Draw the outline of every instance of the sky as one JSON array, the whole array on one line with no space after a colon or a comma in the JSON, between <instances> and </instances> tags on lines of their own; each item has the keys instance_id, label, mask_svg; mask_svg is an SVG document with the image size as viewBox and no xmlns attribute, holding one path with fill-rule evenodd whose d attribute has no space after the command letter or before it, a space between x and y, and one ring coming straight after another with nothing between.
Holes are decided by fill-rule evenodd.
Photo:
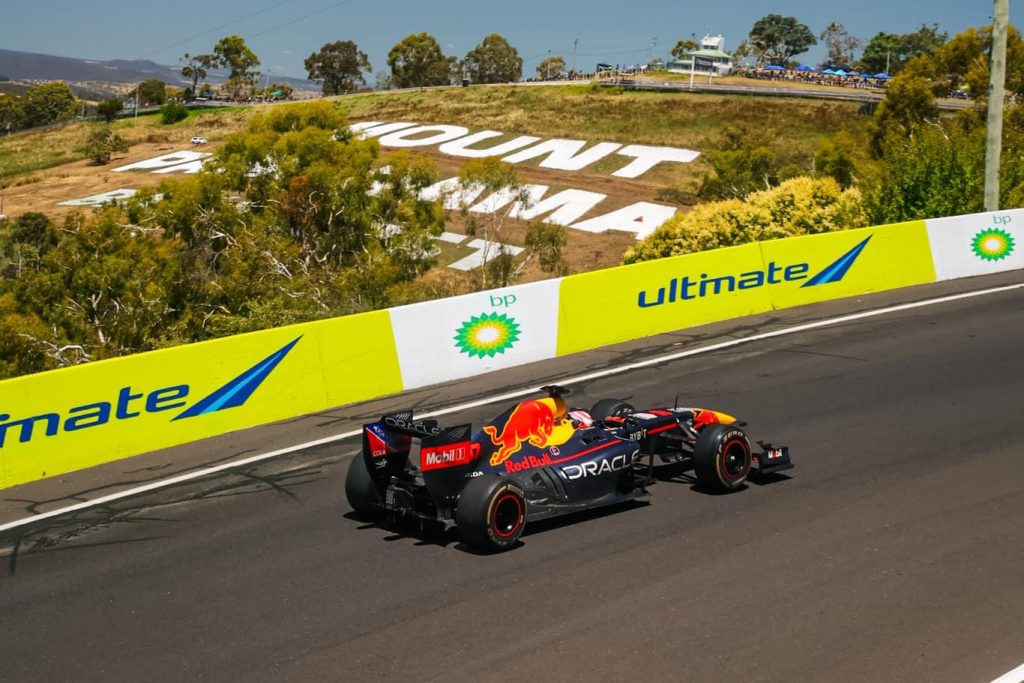
<instances>
[{"instance_id":1,"label":"sky","mask_svg":"<svg viewBox=\"0 0 1024 683\"><path fill-rule=\"evenodd\" d=\"M727 51L735 47L759 18L770 13L796 17L818 35L833 20L841 21L852 35L868 39L879 31L910 33L925 22L951 34L988 23L993 10L992 0L858 0L838 3L809 0L731 0L727 2L694 2L638 0L590 0L586 2L550 0L436 0L176 0L168 2L129 0L34 0L30 2L0 2L0 48L91 59L148 59L173 66L184 53L207 53L221 36L236 34L243 36L262 62L264 73L305 78L304 59L328 41L353 40L369 56L374 72L387 70L388 50L408 34L426 31L436 37L446 54L462 57L490 33L499 32L520 52L526 76L534 74L537 64L549 54L561 54L571 68L574 57L580 70L590 70L598 62L617 64L647 63L652 54L665 58L677 40L708 33L725 35ZM1012 0L1010 19L1019 27L1024 19L1024 0ZM825 58L822 44L795 59L813 64Z\"/></svg>"}]
</instances>

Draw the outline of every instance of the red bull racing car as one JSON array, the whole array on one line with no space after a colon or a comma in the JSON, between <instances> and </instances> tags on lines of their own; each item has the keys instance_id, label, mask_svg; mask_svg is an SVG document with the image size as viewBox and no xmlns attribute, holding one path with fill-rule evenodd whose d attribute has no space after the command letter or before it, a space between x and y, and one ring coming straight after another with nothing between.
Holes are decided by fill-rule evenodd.
<instances>
[{"instance_id":1,"label":"red bull racing car","mask_svg":"<svg viewBox=\"0 0 1024 683\"><path fill-rule=\"evenodd\" d=\"M564 398L570 391L560 386L542 387L547 396L519 402L474 433L471 424L443 428L434 420L414 420L412 410L384 415L380 421L364 425L362 454L351 462L345 485L348 502L358 514L368 519L380 514L438 521L457 527L462 540L481 549L504 550L517 544L527 522L623 502L645 495L659 468L693 469L697 485L705 490L730 491L740 488L749 476L764 475L792 468L788 448L757 442L761 450L755 453L741 423L725 413L699 408L656 408L638 412L626 402L609 398L597 402L590 411L569 409ZM411 457L414 439L421 443L417 460Z\"/></svg>"}]
</instances>

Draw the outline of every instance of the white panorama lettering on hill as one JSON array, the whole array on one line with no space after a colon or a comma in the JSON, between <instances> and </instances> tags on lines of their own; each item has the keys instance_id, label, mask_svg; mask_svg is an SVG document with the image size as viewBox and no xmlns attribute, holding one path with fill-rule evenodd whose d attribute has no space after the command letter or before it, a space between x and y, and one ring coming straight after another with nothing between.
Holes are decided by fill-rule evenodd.
<instances>
[{"instance_id":1,"label":"white panorama lettering on hill","mask_svg":"<svg viewBox=\"0 0 1024 683\"><path fill-rule=\"evenodd\" d=\"M74 199L61 202L57 205L64 206L81 207L102 205L109 202L115 202L132 197L137 193L137 189L125 188L121 188L78 199Z\"/></svg>"},{"instance_id":2,"label":"white panorama lettering on hill","mask_svg":"<svg viewBox=\"0 0 1024 683\"><path fill-rule=\"evenodd\" d=\"M701 154L697 151L681 148L638 145L623 146L619 143L599 142L584 151L587 141L555 138L544 141L532 136L521 136L485 149L469 149L473 145L506 134L496 131L488 130L471 133L465 127L452 125L423 125L405 122L388 123L375 121L352 123L349 129L361 137L379 137L381 145L386 147L407 148L438 145L441 153L467 158L479 158L504 155L501 161L516 164L542 157L539 167L559 170L578 171L614 153L626 157L634 157L632 161L611 174L617 177L637 178L661 163L691 163Z\"/></svg>"},{"instance_id":3,"label":"white panorama lettering on hill","mask_svg":"<svg viewBox=\"0 0 1024 683\"><path fill-rule=\"evenodd\" d=\"M545 214L551 213L543 221L552 224L569 226L603 201L607 195L576 189L566 189L543 200L543 197L549 187L544 185L523 185L528 198L526 203L516 201L509 211L509 217L521 220L534 220ZM507 195L499 197L500 191L469 210L485 213L485 207L491 205L492 198L497 202L503 200L502 206L515 198ZM501 206L491 211L492 212L499 210Z\"/></svg>"},{"instance_id":4,"label":"white panorama lettering on hill","mask_svg":"<svg viewBox=\"0 0 1024 683\"><path fill-rule=\"evenodd\" d=\"M183 172L196 174L202 165L201 161L212 155L207 153L184 150L163 155L112 169L115 173L133 170L144 170L165 169L160 171L166 173L181 167Z\"/></svg>"},{"instance_id":5,"label":"white panorama lettering on hill","mask_svg":"<svg viewBox=\"0 0 1024 683\"><path fill-rule=\"evenodd\" d=\"M597 233L613 230L619 230L636 233L637 239L642 239L673 217L676 211L673 207L646 202L638 202L612 212L589 219L572 225L574 229Z\"/></svg>"}]
</instances>

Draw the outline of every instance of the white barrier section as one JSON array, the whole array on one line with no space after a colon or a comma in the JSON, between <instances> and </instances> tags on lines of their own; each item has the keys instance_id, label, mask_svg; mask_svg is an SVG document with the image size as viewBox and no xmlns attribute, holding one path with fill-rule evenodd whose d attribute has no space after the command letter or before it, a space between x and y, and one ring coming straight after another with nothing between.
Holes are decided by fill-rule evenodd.
<instances>
[{"instance_id":1,"label":"white barrier section","mask_svg":"<svg viewBox=\"0 0 1024 683\"><path fill-rule=\"evenodd\" d=\"M560 278L390 309L390 314L403 382L406 389L434 384L555 357L556 349L560 282Z\"/></svg>"},{"instance_id":2,"label":"white barrier section","mask_svg":"<svg viewBox=\"0 0 1024 683\"><path fill-rule=\"evenodd\" d=\"M943 280L988 274L1024 268L1024 209L1012 209L1003 211L925 220L937 279Z\"/></svg>"}]
</instances>

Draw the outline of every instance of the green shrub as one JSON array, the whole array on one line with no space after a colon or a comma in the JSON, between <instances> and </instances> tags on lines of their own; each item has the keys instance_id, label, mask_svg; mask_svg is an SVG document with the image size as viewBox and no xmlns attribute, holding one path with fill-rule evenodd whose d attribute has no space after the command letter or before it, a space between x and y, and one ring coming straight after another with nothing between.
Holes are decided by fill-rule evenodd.
<instances>
[{"instance_id":1,"label":"green shrub","mask_svg":"<svg viewBox=\"0 0 1024 683\"><path fill-rule=\"evenodd\" d=\"M705 157L714 170L714 174L705 174L699 193L700 197L707 200L726 199L741 199L752 192L770 188L778 184L779 162L774 152L766 146L761 146L751 149L731 149L708 153Z\"/></svg>"},{"instance_id":2,"label":"green shrub","mask_svg":"<svg viewBox=\"0 0 1024 683\"><path fill-rule=\"evenodd\" d=\"M170 125L183 120L188 117L188 109L182 105L177 103L169 103L160 108L161 116L163 125Z\"/></svg>"},{"instance_id":3,"label":"green shrub","mask_svg":"<svg viewBox=\"0 0 1024 683\"><path fill-rule=\"evenodd\" d=\"M623 263L630 263L771 239L863 227L869 224L858 189L842 190L833 178L799 177L783 182L777 187L748 195L745 201L731 199L699 205L687 213L678 215L624 253Z\"/></svg>"},{"instance_id":4,"label":"green shrub","mask_svg":"<svg viewBox=\"0 0 1024 683\"><path fill-rule=\"evenodd\" d=\"M124 152L128 150L128 145L125 139L106 125L101 125L93 128L88 135L84 144L79 150L96 164L107 164L110 160L113 152Z\"/></svg>"}]
</instances>

